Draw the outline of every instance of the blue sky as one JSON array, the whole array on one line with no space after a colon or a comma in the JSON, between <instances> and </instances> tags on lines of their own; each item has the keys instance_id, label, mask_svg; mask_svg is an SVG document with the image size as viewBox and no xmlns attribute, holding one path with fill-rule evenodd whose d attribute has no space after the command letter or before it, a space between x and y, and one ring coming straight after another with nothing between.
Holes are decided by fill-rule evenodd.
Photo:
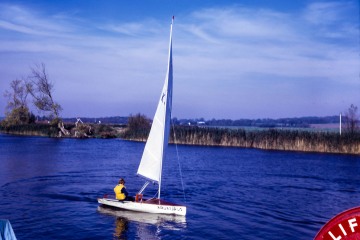
<instances>
[{"instance_id":1,"label":"blue sky","mask_svg":"<svg viewBox=\"0 0 360 240\"><path fill-rule=\"evenodd\" d=\"M173 116L180 118L271 118L336 115L345 111L352 103L360 107L359 52L359 1L255 1L202 1L198 0L166 1L162 0L146 1L118 1L112 0L102 1L88 0L79 1L1 0L0 5L0 87L1 94L8 88L11 80L27 77L33 64L45 63L51 81L55 84L54 98L63 106L62 117L89 117L122 116L139 113L153 117L166 72L169 34L171 18L175 14L173 35L174 81ZM6 99L2 97L0 101L0 112L5 112Z\"/></svg>"}]
</instances>

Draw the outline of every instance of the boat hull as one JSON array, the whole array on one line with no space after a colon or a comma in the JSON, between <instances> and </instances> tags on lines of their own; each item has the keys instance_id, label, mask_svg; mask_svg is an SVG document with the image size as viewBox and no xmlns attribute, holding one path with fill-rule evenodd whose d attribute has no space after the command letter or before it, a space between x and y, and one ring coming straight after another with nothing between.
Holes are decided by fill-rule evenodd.
<instances>
[{"instance_id":1,"label":"boat hull","mask_svg":"<svg viewBox=\"0 0 360 240\"><path fill-rule=\"evenodd\" d=\"M163 201L164 200L154 199L146 201L135 202L131 201L120 201L115 199L107 198L98 198L98 203L105 205L127 210L141 212L161 214L180 215L185 216L186 214L186 206L183 206Z\"/></svg>"}]
</instances>

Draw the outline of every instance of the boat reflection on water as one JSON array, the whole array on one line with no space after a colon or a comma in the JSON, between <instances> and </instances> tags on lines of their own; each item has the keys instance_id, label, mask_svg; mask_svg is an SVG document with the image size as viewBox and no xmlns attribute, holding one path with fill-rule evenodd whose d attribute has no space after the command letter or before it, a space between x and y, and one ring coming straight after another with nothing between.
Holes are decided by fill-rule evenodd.
<instances>
[{"instance_id":1,"label":"boat reflection on water","mask_svg":"<svg viewBox=\"0 0 360 240\"><path fill-rule=\"evenodd\" d=\"M154 236L159 234L163 230L171 230L176 231L183 230L187 227L186 222L186 217L184 216L174 215L158 214L138 212L124 210L103 205L99 205L97 209L99 213L116 217L115 227L114 232L114 237L121 239L125 236L128 228L129 228L129 224L133 223L137 224L138 229L137 234L141 235L145 234L153 237ZM156 227L155 231L151 231L150 227Z\"/></svg>"},{"instance_id":2,"label":"boat reflection on water","mask_svg":"<svg viewBox=\"0 0 360 240\"><path fill-rule=\"evenodd\" d=\"M117 238L118 239L128 239L124 236L128 229L128 220L125 218L123 218L119 217L118 219L117 217L115 224L115 228L113 236Z\"/></svg>"}]
</instances>

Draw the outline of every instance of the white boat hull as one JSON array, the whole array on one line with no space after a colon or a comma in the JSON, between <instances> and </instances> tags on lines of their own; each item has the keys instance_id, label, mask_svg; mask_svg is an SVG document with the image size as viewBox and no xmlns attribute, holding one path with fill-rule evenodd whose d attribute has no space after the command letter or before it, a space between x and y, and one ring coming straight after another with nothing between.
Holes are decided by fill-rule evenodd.
<instances>
[{"instance_id":1,"label":"white boat hull","mask_svg":"<svg viewBox=\"0 0 360 240\"><path fill-rule=\"evenodd\" d=\"M120 201L115 199L107 198L98 198L98 203L105 205L132 211L151 213L162 214L168 214L185 216L186 214L186 206L183 206L174 204L160 200L156 199L157 200L152 200L136 202L130 201Z\"/></svg>"}]
</instances>

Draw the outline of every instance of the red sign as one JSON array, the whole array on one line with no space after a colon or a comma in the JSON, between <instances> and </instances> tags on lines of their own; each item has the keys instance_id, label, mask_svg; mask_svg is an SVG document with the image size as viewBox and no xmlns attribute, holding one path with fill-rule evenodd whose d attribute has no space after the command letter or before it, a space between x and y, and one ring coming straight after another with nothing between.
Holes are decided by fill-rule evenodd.
<instances>
[{"instance_id":1,"label":"red sign","mask_svg":"<svg viewBox=\"0 0 360 240\"><path fill-rule=\"evenodd\" d=\"M337 215L324 225L316 236L314 240L345 240L360 239L360 207L350 209Z\"/></svg>"}]
</instances>

